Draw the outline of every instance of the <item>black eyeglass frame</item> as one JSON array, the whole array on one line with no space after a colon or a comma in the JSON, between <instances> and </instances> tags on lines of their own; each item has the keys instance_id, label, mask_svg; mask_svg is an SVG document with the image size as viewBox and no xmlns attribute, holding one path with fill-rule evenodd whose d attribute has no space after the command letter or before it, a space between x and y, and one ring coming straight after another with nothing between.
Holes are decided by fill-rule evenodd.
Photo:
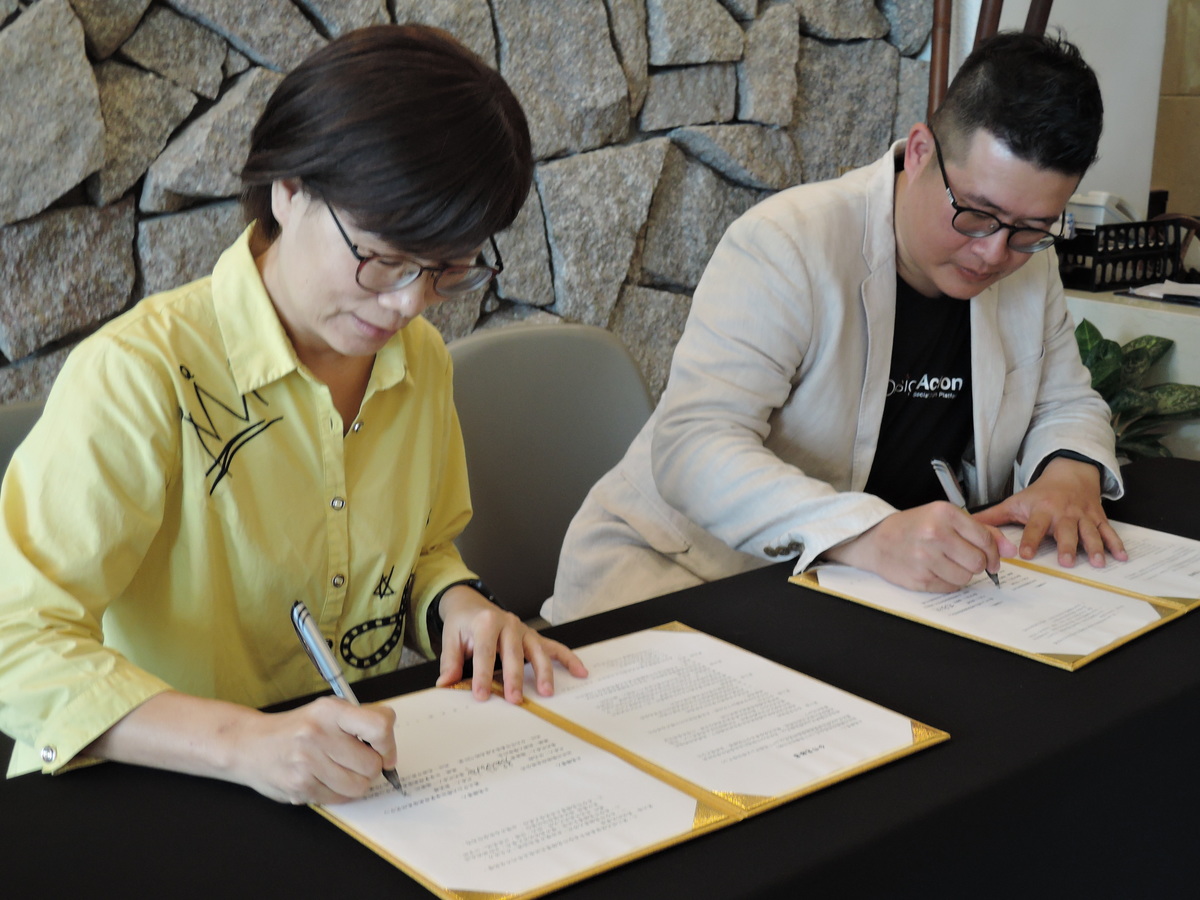
<instances>
[{"instance_id":1,"label":"black eyeglass frame","mask_svg":"<svg viewBox=\"0 0 1200 900\"><path fill-rule=\"evenodd\" d=\"M434 291L443 297L454 298L465 296L484 287L497 277L504 270L504 264L493 235L488 238L496 261L495 265L477 264L470 265L442 264L431 266L425 266L414 260L407 261L416 267L411 275L395 282L385 290L378 290L362 283L361 273L368 262L385 259L378 254L363 254L349 236L329 202L322 196L321 198L349 250L358 262L355 275L356 283L365 290L377 294L399 290L413 283L426 272L432 273ZM464 290L444 292L439 286L440 280L445 273L454 270L475 270L479 271L486 270L489 274L485 280Z\"/></svg>"},{"instance_id":2,"label":"black eyeglass frame","mask_svg":"<svg viewBox=\"0 0 1200 900\"><path fill-rule=\"evenodd\" d=\"M1047 230L1024 226L1019 226L1003 222L991 213L959 204L949 183L940 144L935 133L930 128L930 133L933 138L937 160L949 201L955 212L951 223L956 232L972 238L981 238L990 236L1003 229L1007 229L1009 233L1006 241L1009 248L1017 252L1032 254L1049 248L1064 238L1067 221L1065 209L1059 225L1064 231L1064 235L1057 235ZM959 217L965 213L977 216L995 223L995 227L986 230L978 229L968 229L958 224ZM1030 232L1042 236L1028 246L1013 245L1013 239L1019 232Z\"/></svg>"}]
</instances>

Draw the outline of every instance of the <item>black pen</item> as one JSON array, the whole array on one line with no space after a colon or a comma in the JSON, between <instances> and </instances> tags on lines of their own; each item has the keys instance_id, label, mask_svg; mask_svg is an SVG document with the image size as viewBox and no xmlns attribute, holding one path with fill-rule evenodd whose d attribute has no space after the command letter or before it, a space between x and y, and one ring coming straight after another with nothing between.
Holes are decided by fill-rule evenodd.
<instances>
[{"instance_id":1,"label":"black pen","mask_svg":"<svg viewBox=\"0 0 1200 900\"><path fill-rule=\"evenodd\" d=\"M303 601L298 600L293 603L291 614L292 623L312 661L337 696L356 706L361 705L350 687L340 666L330 650ZM404 793L401 782L394 768L384 768L382 773L391 786L401 793Z\"/></svg>"},{"instance_id":2,"label":"black pen","mask_svg":"<svg viewBox=\"0 0 1200 900\"><path fill-rule=\"evenodd\" d=\"M1163 293L1162 298L1163 301L1190 305L1196 306L1200 306L1200 296L1196 295Z\"/></svg>"},{"instance_id":3,"label":"black pen","mask_svg":"<svg viewBox=\"0 0 1200 900\"><path fill-rule=\"evenodd\" d=\"M949 502L966 511L967 506L966 500L959 485L958 480L948 463L940 458L933 458L930 463ZM999 580L998 573L986 572L995 586L999 587Z\"/></svg>"}]
</instances>

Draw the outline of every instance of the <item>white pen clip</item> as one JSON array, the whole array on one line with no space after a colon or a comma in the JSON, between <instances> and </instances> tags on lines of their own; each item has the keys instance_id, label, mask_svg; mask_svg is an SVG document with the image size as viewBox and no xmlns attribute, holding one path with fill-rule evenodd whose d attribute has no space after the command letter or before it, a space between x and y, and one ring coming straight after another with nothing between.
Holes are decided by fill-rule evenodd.
<instances>
[{"instance_id":1,"label":"white pen clip","mask_svg":"<svg viewBox=\"0 0 1200 900\"><path fill-rule=\"evenodd\" d=\"M948 463L944 459L938 458L931 459L931 465L948 500L956 506L965 509L967 505L966 500L955 474Z\"/></svg>"},{"instance_id":2,"label":"white pen clip","mask_svg":"<svg viewBox=\"0 0 1200 900\"><path fill-rule=\"evenodd\" d=\"M948 501L965 511L967 507L967 503L957 477L947 461L936 457L931 460L931 465ZM989 578L995 586L999 587L999 573L987 572Z\"/></svg>"}]
</instances>

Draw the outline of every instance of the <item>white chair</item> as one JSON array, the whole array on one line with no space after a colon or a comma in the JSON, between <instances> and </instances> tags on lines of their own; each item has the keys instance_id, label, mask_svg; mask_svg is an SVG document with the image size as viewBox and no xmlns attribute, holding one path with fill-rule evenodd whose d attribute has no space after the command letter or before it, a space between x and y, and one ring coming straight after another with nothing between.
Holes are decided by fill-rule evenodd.
<instances>
[{"instance_id":1,"label":"white chair","mask_svg":"<svg viewBox=\"0 0 1200 900\"><path fill-rule=\"evenodd\" d=\"M454 394L465 443L474 516L457 543L466 563L479 573L503 605L526 620L537 618L542 601L551 595L560 547L569 522L594 483L620 459L652 410L652 401L637 364L615 335L599 327L563 323L506 327L478 332L448 344L454 363Z\"/></svg>"},{"instance_id":2,"label":"white chair","mask_svg":"<svg viewBox=\"0 0 1200 900\"><path fill-rule=\"evenodd\" d=\"M42 403L25 403L0 405L0 478L3 475L14 451L23 440L41 414L43 407Z\"/></svg>"}]
</instances>

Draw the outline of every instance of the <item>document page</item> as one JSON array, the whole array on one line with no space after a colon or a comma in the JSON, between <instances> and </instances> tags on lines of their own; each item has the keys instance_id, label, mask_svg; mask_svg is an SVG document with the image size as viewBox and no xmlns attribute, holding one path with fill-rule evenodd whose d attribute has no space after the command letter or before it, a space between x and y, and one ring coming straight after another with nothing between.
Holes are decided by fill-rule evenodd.
<instances>
[{"instance_id":1,"label":"document page","mask_svg":"<svg viewBox=\"0 0 1200 900\"><path fill-rule=\"evenodd\" d=\"M1145 601L1029 569L1012 566L1002 567L999 588L982 574L961 590L948 593L927 593L900 588L871 573L833 564L817 569L817 577L824 588L897 613L973 637L1034 654L1087 656L1161 620L1158 610Z\"/></svg>"},{"instance_id":2,"label":"document page","mask_svg":"<svg viewBox=\"0 0 1200 900\"><path fill-rule=\"evenodd\" d=\"M1082 555L1071 569L1058 564L1056 543L1051 539L1045 540L1030 562L1063 574L1145 595L1189 601L1200 598L1200 541L1120 522L1109 521L1126 547L1129 558L1124 562L1108 557L1105 567L1094 569ZM1007 526L1003 529L1010 540L1017 541L1021 533L1020 526Z\"/></svg>"},{"instance_id":3,"label":"document page","mask_svg":"<svg viewBox=\"0 0 1200 900\"><path fill-rule=\"evenodd\" d=\"M527 666L526 695L542 707L707 790L719 793L766 798L787 796L914 746L913 723L906 717L705 634L686 630L651 629L577 649L590 672L584 680L556 670L555 696L541 699L533 689L531 667Z\"/></svg>"},{"instance_id":4,"label":"document page","mask_svg":"<svg viewBox=\"0 0 1200 900\"><path fill-rule=\"evenodd\" d=\"M382 781L373 795L353 803L321 807L321 811L433 889L517 896L559 883L693 834L698 800L496 696L481 704L464 690L435 689L396 697L388 703L397 713L398 772L405 790L402 795Z\"/></svg>"}]
</instances>

